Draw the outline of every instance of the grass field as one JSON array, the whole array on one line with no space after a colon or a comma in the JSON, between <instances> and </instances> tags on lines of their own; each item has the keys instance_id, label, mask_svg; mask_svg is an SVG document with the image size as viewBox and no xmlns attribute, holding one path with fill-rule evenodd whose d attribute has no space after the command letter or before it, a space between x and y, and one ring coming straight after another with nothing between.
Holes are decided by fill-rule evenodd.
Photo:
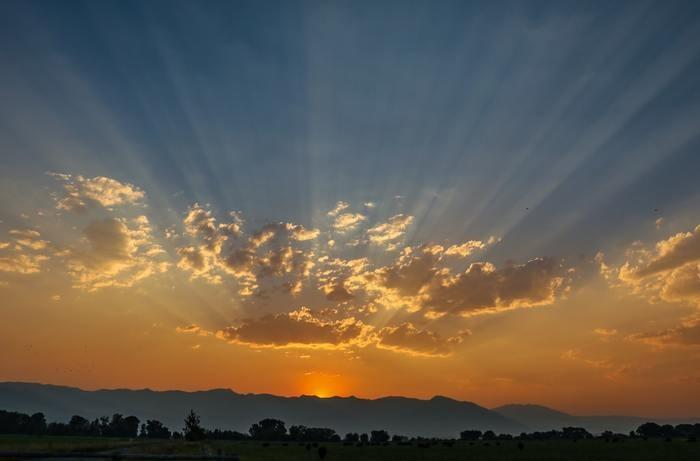
<instances>
[{"instance_id":1,"label":"grass field","mask_svg":"<svg viewBox=\"0 0 700 461\"><path fill-rule=\"evenodd\" d=\"M462 461L537 460L542 461L553 460L610 461L680 460L695 461L700 460L700 443L691 443L684 440L665 441L661 440L628 440L616 443L607 443L603 440L570 441L555 440L551 441L525 441L523 450L518 448L518 441L489 442L487 446L482 442L458 442L452 448L439 444L424 448L391 444L387 446L345 446L339 442L322 444L328 449L326 461L348 461L352 460L381 461ZM295 443L284 444L276 443L211 441L201 442L168 441L154 442L136 440L71 437L0 436L0 451L51 451L55 452L86 451L105 451L118 450L122 452L164 454L238 454L242 461L319 461L318 450L315 446L309 450Z\"/></svg>"}]
</instances>

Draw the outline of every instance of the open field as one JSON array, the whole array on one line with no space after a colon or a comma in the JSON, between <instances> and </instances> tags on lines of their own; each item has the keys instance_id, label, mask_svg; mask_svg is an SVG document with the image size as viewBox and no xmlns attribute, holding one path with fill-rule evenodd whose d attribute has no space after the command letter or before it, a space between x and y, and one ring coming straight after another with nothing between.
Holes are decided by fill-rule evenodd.
<instances>
[{"instance_id":1,"label":"open field","mask_svg":"<svg viewBox=\"0 0 700 461\"><path fill-rule=\"evenodd\" d=\"M694 461L700 458L700 444L679 440L668 442L661 440L650 440L646 441L639 439L614 443L601 440L590 440L574 442L561 440L541 441L525 441L523 450L518 448L518 441L484 442L458 442L452 447L436 444L426 448L415 446L401 446L394 444L386 446L346 446L341 443L322 443L327 449L326 461L374 460L379 461L417 461L438 460L443 461L472 460L476 461L521 460L594 460L598 461L611 460L683 460ZM0 451L51 451L55 452L86 451L102 452L116 450L122 453L175 454L211 455L222 454L238 454L242 461L305 461L320 460L317 447L307 448L296 443L278 443L211 441L198 442L168 441L154 442L137 440L73 437L0 436Z\"/></svg>"},{"instance_id":2,"label":"open field","mask_svg":"<svg viewBox=\"0 0 700 461\"><path fill-rule=\"evenodd\" d=\"M0 435L0 452L61 452L102 451L119 449L132 446L136 444L149 442L134 441L129 439L100 437L60 436L51 436L47 435L37 436L15 435Z\"/></svg>"}]
</instances>

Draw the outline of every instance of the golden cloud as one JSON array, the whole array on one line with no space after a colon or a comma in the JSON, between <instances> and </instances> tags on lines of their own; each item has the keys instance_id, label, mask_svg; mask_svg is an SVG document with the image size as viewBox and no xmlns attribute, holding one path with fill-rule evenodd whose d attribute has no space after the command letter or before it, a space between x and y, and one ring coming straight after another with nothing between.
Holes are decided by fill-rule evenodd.
<instances>
[{"instance_id":1,"label":"golden cloud","mask_svg":"<svg viewBox=\"0 0 700 461\"><path fill-rule=\"evenodd\" d=\"M628 336L628 339L635 340L659 347L672 346L700 346L700 318L690 318L683 321L680 325L676 327L654 332L640 333Z\"/></svg>"},{"instance_id":2,"label":"golden cloud","mask_svg":"<svg viewBox=\"0 0 700 461\"><path fill-rule=\"evenodd\" d=\"M658 242L650 250L639 242L627 251L627 260L620 267L608 266L603 260L602 254L598 257L601 273L615 285L617 279L624 285L628 286L636 293L645 295L652 301L659 299L670 302L677 302L690 304L700 307L700 224L693 231L676 234Z\"/></svg>"},{"instance_id":3,"label":"golden cloud","mask_svg":"<svg viewBox=\"0 0 700 461\"><path fill-rule=\"evenodd\" d=\"M360 349L375 345L379 349L416 356L435 357L445 357L451 354L455 346L463 342L464 338L470 335L470 331L461 331L456 336L445 337L433 331L416 328L412 323L404 323L394 327L385 327L379 330L353 317L334 319L305 307L286 313L270 314L254 319L245 319L237 326L229 326L216 332L215 336L230 343L255 348L288 349L314 349L337 350ZM212 334L195 323L175 329L177 333L207 336Z\"/></svg>"},{"instance_id":4,"label":"golden cloud","mask_svg":"<svg viewBox=\"0 0 700 461\"><path fill-rule=\"evenodd\" d=\"M416 328L413 324L407 322L395 327L385 327L380 330L377 335L378 339L377 346L380 348L419 356L444 357L451 354L455 346L462 343L465 337L469 336L470 332L464 331L455 336L445 337L429 330Z\"/></svg>"},{"instance_id":5,"label":"golden cloud","mask_svg":"<svg viewBox=\"0 0 700 461\"><path fill-rule=\"evenodd\" d=\"M538 258L521 265L514 265L499 269L489 263L472 263L463 273L452 275L446 272L440 272L422 292L424 299L423 303L430 311L455 313L463 315L496 312L518 308L532 307L552 304L558 294L562 293L567 281L563 269L557 260L549 258Z\"/></svg>"},{"instance_id":6,"label":"golden cloud","mask_svg":"<svg viewBox=\"0 0 700 461\"><path fill-rule=\"evenodd\" d=\"M566 291L568 284L567 272L556 259L538 258L521 265L514 265L499 269L487 262L471 263L463 273L453 273L450 267L445 265L443 247L433 244L414 248L410 247L404 248L395 263L372 270L363 265L360 270L351 273L337 260L319 278L326 294L332 286L342 285L356 296L360 290L366 294L366 301L391 309L401 308L410 311L423 311L428 318L436 318L446 313L465 315L472 315L551 304Z\"/></svg>"},{"instance_id":7,"label":"golden cloud","mask_svg":"<svg viewBox=\"0 0 700 461\"><path fill-rule=\"evenodd\" d=\"M399 214L391 217L387 222L376 225L367 230L367 236L370 243L377 245L382 245L389 244L398 239L404 235L408 227L414 220L413 216Z\"/></svg>"},{"instance_id":8,"label":"golden cloud","mask_svg":"<svg viewBox=\"0 0 700 461\"><path fill-rule=\"evenodd\" d=\"M191 273L193 278L201 278L212 284L223 283L222 275L229 275L238 281L240 295L246 297L262 290L260 283L262 279L273 278L282 278L280 286L295 295L301 291L303 279L307 278L313 265L313 253L307 250L293 247L292 242L304 242L315 239L321 231L290 223L269 223L245 238L241 227L242 219L238 213L233 214L234 222L218 224L211 211L204 209L196 203L190 207L184 221L186 233L192 238L193 243L176 249L180 259L177 267ZM234 241L230 243L229 237L234 237Z\"/></svg>"},{"instance_id":9,"label":"golden cloud","mask_svg":"<svg viewBox=\"0 0 700 461\"><path fill-rule=\"evenodd\" d=\"M106 208L126 204L137 204L144 198L145 194L140 188L128 183L123 183L114 179L102 176L87 178L77 175L54 173L48 174L63 182L64 196L56 198L56 205L58 209L69 211L84 211L92 202Z\"/></svg>"},{"instance_id":10,"label":"golden cloud","mask_svg":"<svg viewBox=\"0 0 700 461\"><path fill-rule=\"evenodd\" d=\"M324 349L342 349L354 346L363 347L369 343L372 327L352 317L339 320L326 320L319 318L313 311L303 306L298 310L290 312L264 316L257 319L249 319L244 321L238 326L227 327L216 333L218 337L232 343L258 348L301 348Z\"/></svg>"},{"instance_id":11,"label":"golden cloud","mask_svg":"<svg viewBox=\"0 0 700 461\"><path fill-rule=\"evenodd\" d=\"M32 229L13 229L8 232L12 240L11 242L0 242L0 271L10 273L25 274L34 274L40 272L42 264L50 258L43 250L47 250L49 242L42 239L39 231Z\"/></svg>"},{"instance_id":12,"label":"golden cloud","mask_svg":"<svg viewBox=\"0 0 700 461\"><path fill-rule=\"evenodd\" d=\"M93 291L107 287L128 287L155 274L166 271L170 264L160 258L164 252L160 246L153 241L150 223L144 215L131 220L120 218L110 218L94 221L87 226L83 232L88 248L73 249L69 252L67 266L74 280L74 286L89 291Z\"/></svg>"}]
</instances>

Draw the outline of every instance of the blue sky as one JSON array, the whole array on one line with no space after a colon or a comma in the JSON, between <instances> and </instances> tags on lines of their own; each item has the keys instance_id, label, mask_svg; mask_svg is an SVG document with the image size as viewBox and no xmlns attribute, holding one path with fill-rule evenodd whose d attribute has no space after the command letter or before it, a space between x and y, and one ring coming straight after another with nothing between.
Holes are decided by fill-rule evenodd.
<instances>
[{"instance_id":1,"label":"blue sky","mask_svg":"<svg viewBox=\"0 0 700 461\"><path fill-rule=\"evenodd\" d=\"M693 172L699 168L698 145L699 6L675 1L673 9L653 2L600 2L582 6L574 2L381 2L182 2L70 2L70 9L58 2L3 2L1 49L3 105L0 114L4 174L7 179L65 170L90 175L106 174L142 185L163 205L197 201L211 203L215 208L251 211L262 219L284 216L310 225L316 208L328 209L336 200L375 200L388 207L394 195L405 196L403 206L420 214L416 239L435 233L457 239L472 233L512 233L558 254L552 244L574 252L583 243L593 245L648 219L653 208L680 214L700 189ZM502 250L525 258L518 241Z\"/></svg>"}]
</instances>

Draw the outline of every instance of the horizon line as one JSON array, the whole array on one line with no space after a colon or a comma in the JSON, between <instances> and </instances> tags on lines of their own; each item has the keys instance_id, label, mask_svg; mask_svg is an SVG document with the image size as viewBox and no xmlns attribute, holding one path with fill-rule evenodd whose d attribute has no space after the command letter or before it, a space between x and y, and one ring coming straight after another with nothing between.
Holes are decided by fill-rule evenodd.
<instances>
[{"instance_id":1,"label":"horizon line","mask_svg":"<svg viewBox=\"0 0 700 461\"><path fill-rule=\"evenodd\" d=\"M340 395L327 396L323 397L311 394L287 395L282 395L263 392L259 393L253 392L242 393L230 388L213 388L193 390L173 389L131 388L126 387L104 388L86 388L72 385L25 381L3 381L0 384L14 384L48 386L75 389L85 392L116 391L131 391L136 392L140 391L159 392L179 392L189 394L217 391L227 391L239 395L269 396L279 398L315 398L320 400L339 399L352 399L372 401L395 398L428 402L440 398L449 400L459 403L471 404L492 411L496 411L500 408L508 406L522 406L537 407L562 414L566 416L579 417L625 417L647 419L658 421L674 420L679 419L700 420L700 415L677 415L660 417L644 415L613 413L595 414L574 414L545 405L537 403L527 403L513 402L491 407L485 406L470 400L462 400L443 395L436 394L429 398L425 398L397 395L389 395L372 398L368 397L360 397L353 395L344 396Z\"/></svg>"}]
</instances>

